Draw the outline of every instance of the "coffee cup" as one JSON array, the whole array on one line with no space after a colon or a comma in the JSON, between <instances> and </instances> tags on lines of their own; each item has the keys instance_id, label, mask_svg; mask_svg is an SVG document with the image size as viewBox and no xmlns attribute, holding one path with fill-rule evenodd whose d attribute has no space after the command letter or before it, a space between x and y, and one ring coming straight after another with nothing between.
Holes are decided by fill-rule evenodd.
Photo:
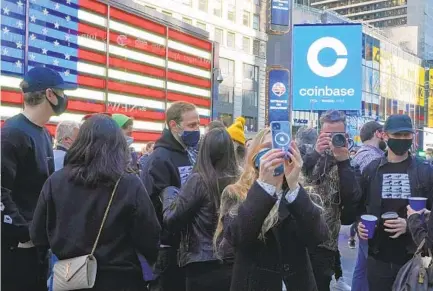
<instances>
[{"instance_id":1,"label":"coffee cup","mask_svg":"<svg viewBox=\"0 0 433 291\"><path fill-rule=\"evenodd\" d=\"M419 211L425 209L426 207L427 198L421 197L411 197L409 198L408 198L410 206L414 211Z\"/></svg>"},{"instance_id":2,"label":"coffee cup","mask_svg":"<svg viewBox=\"0 0 433 291\"><path fill-rule=\"evenodd\" d=\"M377 217L372 215L362 215L361 217L361 221L362 223L368 231L368 239L372 239L374 236L374 234L377 222Z\"/></svg>"}]
</instances>

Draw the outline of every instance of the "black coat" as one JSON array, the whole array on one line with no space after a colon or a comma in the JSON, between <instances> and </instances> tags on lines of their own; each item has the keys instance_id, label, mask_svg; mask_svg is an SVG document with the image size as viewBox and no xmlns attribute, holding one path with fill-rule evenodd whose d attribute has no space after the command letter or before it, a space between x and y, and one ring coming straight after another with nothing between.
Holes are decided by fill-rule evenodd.
<instances>
[{"instance_id":1,"label":"black coat","mask_svg":"<svg viewBox=\"0 0 433 291\"><path fill-rule=\"evenodd\" d=\"M264 221L275 204L277 200L266 192L259 184L255 183L249 191L246 200L239 206L238 214L230 219L225 220L224 231L224 237L235 249L235 258L231 288L232 291L282 291L282 280L284 280L288 291L313 291L317 290L313 273L306 246L314 247L327 239L327 229L319 208L313 204L306 192L301 188L295 201L289 204L283 196L279 208L279 223L266 233L264 241L258 238Z\"/></svg>"},{"instance_id":2,"label":"black coat","mask_svg":"<svg viewBox=\"0 0 433 291\"><path fill-rule=\"evenodd\" d=\"M182 267L190 263L196 262L217 261L213 247L213 237L216 227L218 218L218 214L211 196L206 192L206 188L201 181L199 174L193 173L181 189L179 194L179 190L173 187L167 188L163 193L163 201L164 209L163 213L164 223L168 231L174 233L181 232L181 239L179 251L179 265Z\"/></svg>"},{"instance_id":3,"label":"black coat","mask_svg":"<svg viewBox=\"0 0 433 291\"><path fill-rule=\"evenodd\" d=\"M186 149L178 142L170 131L165 128L161 137L155 144L153 153L149 157L144 166L141 172L141 178L150 197L155 208L159 221L163 228L161 236L161 244L173 246L177 246L179 238L168 232L163 225L161 195L164 189L171 186L180 188L191 173L193 167L187 153Z\"/></svg>"}]
</instances>

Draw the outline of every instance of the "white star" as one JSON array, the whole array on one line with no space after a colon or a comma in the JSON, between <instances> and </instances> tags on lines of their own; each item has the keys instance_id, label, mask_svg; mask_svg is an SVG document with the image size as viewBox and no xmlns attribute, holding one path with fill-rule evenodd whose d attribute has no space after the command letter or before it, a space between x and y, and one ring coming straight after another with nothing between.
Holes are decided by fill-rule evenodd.
<instances>
[{"instance_id":1,"label":"white star","mask_svg":"<svg viewBox=\"0 0 433 291\"><path fill-rule=\"evenodd\" d=\"M65 40L68 41L70 40L70 35L69 34L65 34Z\"/></svg>"},{"instance_id":2,"label":"white star","mask_svg":"<svg viewBox=\"0 0 433 291\"><path fill-rule=\"evenodd\" d=\"M17 21L16 26L21 29L22 29L24 24L23 23L22 21Z\"/></svg>"},{"instance_id":3,"label":"white star","mask_svg":"<svg viewBox=\"0 0 433 291\"><path fill-rule=\"evenodd\" d=\"M65 54L65 58L66 60L70 60L70 55L69 54Z\"/></svg>"},{"instance_id":4,"label":"white star","mask_svg":"<svg viewBox=\"0 0 433 291\"><path fill-rule=\"evenodd\" d=\"M67 69L64 73L65 76L69 76L70 75L70 71L68 70Z\"/></svg>"},{"instance_id":5,"label":"white star","mask_svg":"<svg viewBox=\"0 0 433 291\"><path fill-rule=\"evenodd\" d=\"M17 42L16 41L16 45L17 49L22 49L22 45L21 41Z\"/></svg>"},{"instance_id":6,"label":"white star","mask_svg":"<svg viewBox=\"0 0 433 291\"><path fill-rule=\"evenodd\" d=\"M9 29L6 27L5 27L2 29L4 34L8 34L9 33Z\"/></svg>"},{"instance_id":7,"label":"white star","mask_svg":"<svg viewBox=\"0 0 433 291\"><path fill-rule=\"evenodd\" d=\"M23 67L22 66L22 64L20 60L19 60L15 62L16 66L19 68Z\"/></svg>"},{"instance_id":8,"label":"white star","mask_svg":"<svg viewBox=\"0 0 433 291\"><path fill-rule=\"evenodd\" d=\"M59 61L56 59L54 59L53 62L54 65L57 66L59 65Z\"/></svg>"},{"instance_id":9,"label":"white star","mask_svg":"<svg viewBox=\"0 0 433 291\"><path fill-rule=\"evenodd\" d=\"M32 52L29 57L32 61L34 61L36 57Z\"/></svg>"},{"instance_id":10,"label":"white star","mask_svg":"<svg viewBox=\"0 0 433 291\"><path fill-rule=\"evenodd\" d=\"M66 0L67 5L68 4L71 4L71 0Z\"/></svg>"},{"instance_id":11,"label":"white star","mask_svg":"<svg viewBox=\"0 0 433 291\"><path fill-rule=\"evenodd\" d=\"M33 14L30 18L32 23L33 21L35 24L36 20L36 18Z\"/></svg>"},{"instance_id":12,"label":"white star","mask_svg":"<svg viewBox=\"0 0 433 291\"><path fill-rule=\"evenodd\" d=\"M20 1L22 0L19 0L17 3L18 7L23 8L23 2Z\"/></svg>"},{"instance_id":13,"label":"white star","mask_svg":"<svg viewBox=\"0 0 433 291\"><path fill-rule=\"evenodd\" d=\"M69 15L68 14L65 18L67 22L68 20L68 23L71 19Z\"/></svg>"},{"instance_id":14,"label":"white star","mask_svg":"<svg viewBox=\"0 0 433 291\"><path fill-rule=\"evenodd\" d=\"M57 21L55 24L54 22L54 27L57 29L59 29L59 24Z\"/></svg>"},{"instance_id":15,"label":"white star","mask_svg":"<svg viewBox=\"0 0 433 291\"><path fill-rule=\"evenodd\" d=\"M7 56L9 52L8 52L7 48L3 48L2 54L5 56Z\"/></svg>"},{"instance_id":16,"label":"white star","mask_svg":"<svg viewBox=\"0 0 433 291\"><path fill-rule=\"evenodd\" d=\"M43 13L45 16L49 14L49 11L45 8L43 11Z\"/></svg>"},{"instance_id":17,"label":"white star","mask_svg":"<svg viewBox=\"0 0 433 291\"><path fill-rule=\"evenodd\" d=\"M3 12L5 15L9 15L9 13L10 11L8 7L5 7L3 8Z\"/></svg>"},{"instance_id":18,"label":"white star","mask_svg":"<svg viewBox=\"0 0 433 291\"><path fill-rule=\"evenodd\" d=\"M42 32L45 36L46 34L47 36L48 30L45 26L42 30Z\"/></svg>"},{"instance_id":19,"label":"white star","mask_svg":"<svg viewBox=\"0 0 433 291\"><path fill-rule=\"evenodd\" d=\"M47 54L47 49L43 48L42 49L42 54L48 55Z\"/></svg>"},{"instance_id":20,"label":"white star","mask_svg":"<svg viewBox=\"0 0 433 291\"><path fill-rule=\"evenodd\" d=\"M60 6L57 2L55 5L55 9L58 10L60 9Z\"/></svg>"},{"instance_id":21,"label":"white star","mask_svg":"<svg viewBox=\"0 0 433 291\"><path fill-rule=\"evenodd\" d=\"M31 40L35 40L36 38L35 34L32 34L30 37Z\"/></svg>"},{"instance_id":22,"label":"white star","mask_svg":"<svg viewBox=\"0 0 433 291\"><path fill-rule=\"evenodd\" d=\"M52 43L56 46L59 46L59 42L56 40Z\"/></svg>"}]
</instances>

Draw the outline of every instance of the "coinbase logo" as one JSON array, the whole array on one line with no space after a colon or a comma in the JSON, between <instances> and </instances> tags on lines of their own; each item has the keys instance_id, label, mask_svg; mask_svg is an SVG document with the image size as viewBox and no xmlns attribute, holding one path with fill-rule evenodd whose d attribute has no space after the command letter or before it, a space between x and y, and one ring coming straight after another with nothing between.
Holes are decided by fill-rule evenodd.
<instances>
[{"instance_id":1,"label":"coinbase logo","mask_svg":"<svg viewBox=\"0 0 433 291\"><path fill-rule=\"evenodd\" d=\"M329 78L334 77L340 74L345 68L348 62L347 57L348 54L346 46L339 40L333 37L322 37L312 43L308 50L307 57L307 62L309 67L313 73L321 77L325 78ZM319 55L321 51L326 48L329 48L335 51L337 58L334 64L330 66L324 66L320 63L319 59Z\"/></svg>"}]
</instances>

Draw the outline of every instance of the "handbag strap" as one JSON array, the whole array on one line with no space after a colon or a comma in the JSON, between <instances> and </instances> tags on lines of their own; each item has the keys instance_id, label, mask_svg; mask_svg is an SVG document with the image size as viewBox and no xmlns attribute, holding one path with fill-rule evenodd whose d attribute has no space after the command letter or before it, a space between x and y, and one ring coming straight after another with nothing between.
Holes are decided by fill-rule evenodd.
<instances>
[{"instance_id":1,"label":"handbag strap","mask_svg":"<svg viewBox=\"0 0 433 291\"><path fill-rule=\"evenodd\" d=\"M89 255L93 255L97 246L101 233L110 209L114 196L121 178L121 176L117 181L112 192L109 202L104 214L101 225L100 226L97 237L92 248L91 254Z\"/></svg>"}]
</instances>

